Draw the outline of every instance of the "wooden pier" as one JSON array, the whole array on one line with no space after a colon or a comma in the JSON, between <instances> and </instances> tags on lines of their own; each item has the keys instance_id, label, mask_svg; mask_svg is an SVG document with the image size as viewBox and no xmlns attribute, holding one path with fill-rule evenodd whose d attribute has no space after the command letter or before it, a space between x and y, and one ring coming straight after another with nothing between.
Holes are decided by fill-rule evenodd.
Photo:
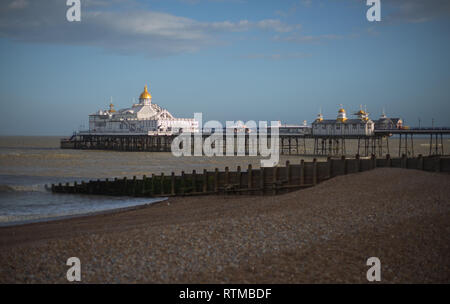
<instances>
[{"instance_id":1,"label":"wooden pier","mask_svg":"<svg viewBox=\"0 0 450 304\"><path fill-rule=\"evenodd\" d=\"M378 158L374 155L369 158L361 158L357 155L354 159L343 156L339 158L329 158L324 162L313 161L294 164L287 161L285 167L270 167L254 169L249 164L245 171L239 166L232 172L227 166L224 171L219 171L217 168L213 171L204 170L200 172L193 171L188 173L182 172L179 176L172 173L168 177L163 174L158 175L144 176L140 179L135 176L131 179L121 178L85 181L72 183L51 185L51 191L55 193L71 193L105 195L144 197L161 197L220 194L275 195L313 186L321 182L339 175L351 174L374 169L378 167L392 167L439 172L450 172L450 157L442 157L438 156L409 158L404 155L399 158L391 158L389 154L384 158Z\"/></svg>"}]
</instances>

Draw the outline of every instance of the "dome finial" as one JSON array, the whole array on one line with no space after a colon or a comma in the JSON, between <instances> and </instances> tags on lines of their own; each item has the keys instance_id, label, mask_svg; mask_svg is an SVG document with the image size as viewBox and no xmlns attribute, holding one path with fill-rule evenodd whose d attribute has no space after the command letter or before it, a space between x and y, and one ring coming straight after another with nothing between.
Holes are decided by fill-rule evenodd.
<instances>
[{"instance_id":1,"label":"dome finial","mask_svg":"<svg viewBox=\"0 0 450 304\"><path fill-rule=\"evenodd\" d=\"M141 94L139 99L141 100L144 99L151 99L152 97L150 93L148 92L148 88L147 83L144 88L144 92L141 93L143 94Z\"/></svg>"}]
</instances>

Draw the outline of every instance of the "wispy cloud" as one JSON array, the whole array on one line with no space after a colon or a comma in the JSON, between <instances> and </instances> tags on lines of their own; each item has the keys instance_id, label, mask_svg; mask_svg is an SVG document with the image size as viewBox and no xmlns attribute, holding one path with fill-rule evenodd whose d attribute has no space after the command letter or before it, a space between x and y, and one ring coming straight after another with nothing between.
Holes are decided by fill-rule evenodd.
<instances>
[{"instance_id":1,"label":"wispy cloud","mask_svg":"<svg viewBox=\"0 0 450 304\"><path fill-rule=\"evenodd\" d=\"M311 56L311 54L307 53L300 52L296 52L294 53L275 53L271 54L255 53L242 56L241 57L241 58L250 59L261 59L276 60L289 59L293 59L306 58Z\"/></svg>"},{"instance_id":2,"label":"wispy cloud","mask_svg":"<svg viewBox=\"0 0 450 304\"><path fill-rule=\"evenodd\" d=\"M301 33L294 33L294 34L286 36L281 36L277 35L272 38L276 41L292 42L299 43L314 43L332 40L338 40L343 39L350 36L339 35L335 34L331 34L311 35L305 35Z\"/></svg>"},{"instance_id":3,"label":"wispy cloud","mask_svg":"<svg viewBox=\"0 0 450 304\"><path fill-rule=\"evenodd\" d=\"M386 17L386 21L395 23L399 22L418 23L427 22L438 18L450 16L450 1L446 0L391 0L386 2L387 6L393 9L393 12Z\"/></svg>"},{"instance_id":4,"label":"wispy cloud","mask_svg":"<svg viewBox=\"0 0 450 304\"><path fill-rule=\"evenodd\" d=\"M220 34L239 32L260 31L274 32L279 34L292 32L300 30L300 25L290 25L276 19L266 19L254 21L245 20L231 21L202 22L193 19L161 12L146 10L133 0L89 0L83 1L81 22L67 22L65 18L67 9L65 1L55 0L29 1L21 0L14 0L0 3L0 37L5 37L18 41L93 46L123 53L144 53L150 56L164 56L188 52L194 52L205 47L222 43ZM122 5L122 9L118 10L117 5Z\"/></svg>"}]
</instances>

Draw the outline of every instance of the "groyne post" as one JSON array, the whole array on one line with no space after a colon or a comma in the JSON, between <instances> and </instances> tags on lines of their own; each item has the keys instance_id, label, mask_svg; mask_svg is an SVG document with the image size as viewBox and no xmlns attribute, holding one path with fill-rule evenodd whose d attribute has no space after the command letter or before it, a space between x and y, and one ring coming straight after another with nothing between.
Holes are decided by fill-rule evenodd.
<instances>
[{"instance_id":1,"label":"groyne post","mask_svg":"<svg viewBox=\"0 0 450 304\"><path fill-rule=\"evenodd\" d=\"M219 172L218 168L215 168L214 177L214 192L217 193L219 192Z\"/></svg>"},{"instance_id":2,"label":"groyne post","mask_svg":"<svg viewBox=\"0 0 450 304\"><path fill-rule=\"evenodd\" d=\"M331 178L333 174L333 169L331 156L328 156L327 159L328 176L328 178Z\"/></svg>"},{"instance_id":3,"label":"groyne post","mask_svg":"<svg viewBox=\"0 0 450 304\"><path fill-rule=\"evenodd\" d=\"M278 172L278 167L276 166L272 168L272 192L275 196L277 194L278 182L278 176L277 178Z\"/></svg>"},{"instance_id":4,"label":"groyne post","mask_svg":"<svg viewBox=\"0 0 450 304\"><path fill-rule=\"evenodd\" d=\"M238 190L240 190L242 186L242 179L241 166L237 166L237 172L238 186ZM241 193L240 191L239 193Z\"/></svg>"},{"instance_id":5,"label":"groyne post","mask_svg":"<svg viewBox=\"0 0 450 304\"><path fill-rule=\"evenodd\" d=\"M348 167L347 160L345 156L346 155L342 155L341 157L341 161L344 173L344 175L348 174Z\"/></svg>"},{"instance_id":6,"label":"groyne post","mask_svg":"<svg viewBox=\"0 0 450 304\"><path fill-rule=\"evenodd\" d=\"M183 170L181 173L181 194L185 194L186 181L185 180L185 173Z\"/></svg>"},{"instance_id":7,"label":"groyne post","mask_svg":"<svg viewBox=\"0 0 450 304\"><path fill-rule=\"evenodd\" d=\"M407 159L406 154L402 154L401 159L401 168L407 168Z\"/></svg>"},{"instance_id":8,"label":"groyne post","mask_svg":"<svg viewBox=\"0 0 450 304\"><path fill-rule=\"evenodd\" d=\"M291 183L291 169L290 162L288 159L286 162L286 176L287 184L290 185Z\"/></svg>"},{"instance_id":9,"label":"groyne post","mask_svg":"<svg viewBox=\"0 0 450 304\"><path fill-rule=\"evenodd\" d=\"M171 195L175 195L175 173L173 172L171 172Z\"/></svg>"},{"instance_id":10,"label":"groyne post","mask_svg":"<svg viewBox=\"0 0 450 304\"><path fill-rule=\"evenodd\" d=\"M424 160L422 154L419 154L418 156L417 165L417 169L419 170L423 170L424 168Z\"/></svg>"},{"instance_id":11,"label":"groyne post","mask_svg":"<svg viewBox=\"0 0 450 304\"><path fill-rule=\"evenodd\" d=\"M264 194L264 187L265 169L266 168L262 167L260 169L260 188L261 194Z\"/></svg>"},{"instance_id":12,"label":"groyne post","mask_svg":"<svg viewBox=\"0 0 450 304\"><path fill-rule=\"evenodd\" d=\"M317 183L317 160L315 157L313 160L313 174L312 178L313 182L313 185L316 185Z\"/></svg>"},{"instance_id":13,"label":"groyne post","mask_svg":"<svg viewBox=\"0 0 450 304\"><path fill-rule=\"evenodd\" d=\"M435 172L441 172L441 157L438 156L434 158L434 166Z\"/></svg>"},{"instance_id":14,"label":"groyne post","mask_svg":"<svg viewBox=\"0 0 450 304\"><path fill-rule=\"evenodd\" d=\"M142 194L145 195L146 193L146 184L147 180L146 175L143 175L142 184Z\"/></svg>"},{"instance_id":15,"label":"groyne post","mask_svg":"<svg viewBox=\"0 0 450 304\"><path fill-rule=\"evenodd\" d=\"M196 181L196 170L193 170L191 177L192 187L193 190L192 191L193 193L197 192Z\"/></svg>"},{"instance_id":16,"label":"groyne post","mask_svg":"<svg viewBox=\"0 0 450 304\"><path fill-rule=\"evenodd\" d=\"M155 179L155 175L156 174L152 173L151 182L151 195L154 196L155 194L155 183L156 183Z\"/></svg>"},{"instance_id":17,"label":"groyne post","mask_svg":"<svg viewBox=\"0 0 450 304\"><path fill-rule=\"evenodd\" d=\"M161 178L160 182L160 186L161 188L160 193L162 196L165 192L165 188L164 190L165 182L164 184L165 178L163 171L161 174L160 180Z\"/></svg>"},{"instance_id":18,"label":"groyne post","mask_svg":"<svg viewBox=\"0 0 450 304\"><path fill-rule=\"evenodd\" d=\"M247 173L248 179L248 189L251 190L253 186L252 183L253 174L252 170L252 166L250 163L248 166L248 171L247 169L248 175ZM250 195L250 190L249 193Z\"/></svg>"},{"instance_id":19,"label":"groyne post","mask_svg":"<svg viewBox=\"0 0 450 304\"><path fill-rule=\"evenodd\" d=\"M305 166L304 161L302 158L300 165L300 172L299 185L302 186L304 185L305 176L304 172L305 174Z\"/></svg>"},{"instance_id":20,"label":"groyne post","mask_svg":"<svg viewBox=\"0 0 450 304\"><path fill-rule=\"evenodd\" d=\"M356 161L356 165L357 169L356 170L357 172L361 172L361 161L360 156L361 155L357 154L355 156Z\"/></svg>"},{"instance_id":21,"label":"groyne post","mask_svg":"<svg viewBox=\"0 0 450 304\"><path fill-rule=\"evenodd\" d=\"M207 193L208 185L208 173L206 169L204 169L203 172L203 183L202 187L203 193Z\"/></svg>"}]
</instances>

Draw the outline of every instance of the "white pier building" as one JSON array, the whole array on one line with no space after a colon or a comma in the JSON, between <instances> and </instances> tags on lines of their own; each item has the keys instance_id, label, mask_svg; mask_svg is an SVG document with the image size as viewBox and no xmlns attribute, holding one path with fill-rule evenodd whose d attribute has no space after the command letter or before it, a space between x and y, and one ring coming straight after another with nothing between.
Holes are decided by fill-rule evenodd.
<instances>
[{"instance_id":1,"label":"white pier building","mask_svg":"<svg viewBox=\"0 0 450 304\"><path fill-rule=\"evenodd\" d=\"M171 113L152 102L152 97L146 85L139 98L139 103L134 104L129 108L121 109L116 111L112 102L108 110L100 110L93 114L89 115L89 134L127 134L170 135L185 132L198 132L198 122L192 118L175 118Z\"/></svg>"},{"instance_id":2,"label":"white pier building","mask_svg":"<svg viewBox=\"0 0 450 304\"><path fill-rule=\"evenodd\" d=\"M374 134L375 123L369 117L369 113L361 109L357 113L353 113L358 117L355 119L349 119L347 118L345 109L341 105L336 119L330 119L324 120L322 115L320 112L317 118L312 124L312 134L316 136L370 136Z\"/></svg>"}]
</instances>

